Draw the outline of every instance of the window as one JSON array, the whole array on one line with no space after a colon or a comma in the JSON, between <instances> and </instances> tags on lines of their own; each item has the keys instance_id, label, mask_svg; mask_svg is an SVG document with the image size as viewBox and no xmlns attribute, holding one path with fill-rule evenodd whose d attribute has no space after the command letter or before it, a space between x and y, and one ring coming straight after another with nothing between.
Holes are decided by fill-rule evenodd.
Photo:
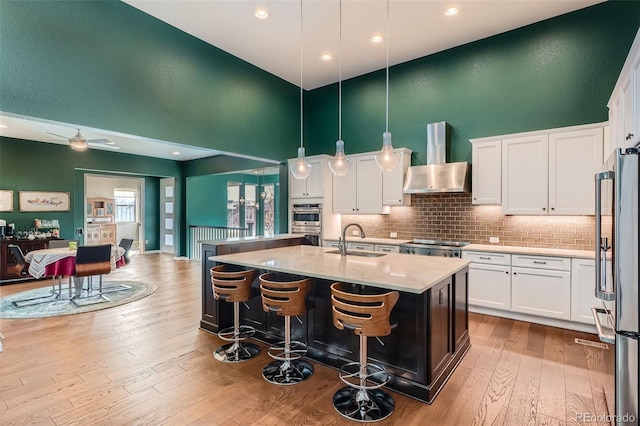
<instances>
[{"instance_id":1,"label":"window","mask_svg":"<svg viewBox=\"0 0 640 426\"><path fill-rule=\"evenodd\" d=\"M116 207L115 216L116 223L127 223L136 222L136 191L123 189L124 190L114 190L114 194Z\"/></svg>"},{"instance_id":2,"label":"window","mask_svg":"<svg viewBox=\"0 0 640 426\"><path fill-rule=\"evenodd\" d=\"M240 183L229 182L227 186L227 227L232 227L236 228L240 226ZM244 199L241 201L244 202Z\"/></svg>"}]
</instances>

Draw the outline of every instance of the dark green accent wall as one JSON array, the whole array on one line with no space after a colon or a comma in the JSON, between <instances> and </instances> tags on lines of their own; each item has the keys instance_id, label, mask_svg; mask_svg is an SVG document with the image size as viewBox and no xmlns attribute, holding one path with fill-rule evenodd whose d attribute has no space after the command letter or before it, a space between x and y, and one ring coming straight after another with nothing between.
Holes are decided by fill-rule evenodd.
<instances>
[{"instance_id":1,"label":"dark green accent wall","mask_svg":"<svg viewBox=\"0 0 640 426\"><path fill-rule=\"evenodd\" d=\"M414 151L412 164L426 164L426 123L446 120L452 127L448 161L471 161L470 138L606 121L608 117L607 103L640 23L640 1L610 1L604 3L399 65L390 68L389 128L395 147L408 147ZM385 121L385 74L383 70L342 82L342 136L347 154L377 150L381 148ZM338 132L338 91L336 83L306 93L305 109L307 154L334 153Z\"/></svg>"},{"instance_id":2,"label":"dark green accent wall","mask_svg":"<svg viewBox=\"0 0 640 426\"><path fill-rule=\"evenodd\" d=\"M74 152L68 146L0 137L0 189L14 190L14 212L0 212L0 217L20 228L33 227L33 219L58 219L60 223L61 237L66 238L74 238L74 229L83 226L84 175L88 173L101 173L145 177L145 227L146 237L149 241L146 247L147 251L159 249L159 188L158 177L180 177L180 162L90 149L84 152ZM71 212L29 213L19 211L18 196L19 191L46 191L69 192L71 202ZM178 218L184 214L178 209Z\"/></svg>"},{"instance_id":3,"label":"dark green accent wall","mask_svg":"<svg viewBox=\"0 0 640 426\"><path fill-rule=\"evenodd\" d=\"M292 155L299 141L299 88L119 1L2 1L0 6L0 111L104 129L168 141L281 161Z\"/></svg>"}]
</instances>

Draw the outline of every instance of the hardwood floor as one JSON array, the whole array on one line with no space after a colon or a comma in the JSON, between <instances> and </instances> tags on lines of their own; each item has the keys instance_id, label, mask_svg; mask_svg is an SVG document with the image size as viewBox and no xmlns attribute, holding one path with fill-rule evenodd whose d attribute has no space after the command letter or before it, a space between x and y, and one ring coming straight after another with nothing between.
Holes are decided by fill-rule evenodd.
<instances>
[{"instance_id":1,"label":"hardwood floor","mask_svg":"<svg viewBox=\"0 0 640 426\"><path fill-rule=\"evenodd\" d=\"M262 367L271 360L264 350L257 358L236 366L214 361L211 353L222 343L217 337L198 329L201 312L200 262L174 261L170 255L151 254L134 257L130 265L115 272L109 277L153 282L159 287L156 293L139 301L102 311L53 318L20 320L0 320L0 330L6 337L0 359L0 424L85 425L100 424L125 425L329 425L350 424L335 412L331 403L333 393L341 387L336 371L314 362L315 375L306 382L296 386L278 387L265 382L261 376ZM583 413L602 415L613 412L613 347L607 350L576 344L574 339L598 340L593 335L471 313L470 328L472 346L433 404L427 405L395 393L396 410L390 419L377 424L438 425L540 425L585 424L577 415ZM44 281L0 287L2 295L50 284Z\"/></svg>"}]
</instances>

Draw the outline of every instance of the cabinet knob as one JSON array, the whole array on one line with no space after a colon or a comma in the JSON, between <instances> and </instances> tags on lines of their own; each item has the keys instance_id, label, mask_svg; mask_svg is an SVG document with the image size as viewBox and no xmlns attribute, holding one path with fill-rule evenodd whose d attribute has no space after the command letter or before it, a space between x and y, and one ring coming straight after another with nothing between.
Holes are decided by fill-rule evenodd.
<instances>
[{"instance_id":1,"label":"cabinet knob","mask_svg":"<svg viewBox=\"0 0 640 426\"><path fill-rule=\"evenodd\" d=\"M473 200L477 200L476 196L475 198L474 196Z\"/></svg>"},{"instance_id":2,"label":"cabinet knob","mask_svg":"<svg viewBox=\"0 0 640 426\"><path fill-rule=\"evenodd\" d=\"M625 140L628 140L633 139L631 138L635 135L632 133L628 133L626 137L625 136Z\"/></svg>"},{"instance_id":3,"label":"cabinet knob","mask_svg":"<svg viewBox=\"0 0 640 426\"><path fill-rule=\"evenodd\" d=\"M506 274L509 274L509 271L505 271Z\"/></svg>"},{"instance_id":4,"label":"cabinet knob","mask_svg":"<svg viewBox=\"0 0 640 426\"><path fill-rule=\"evenodd\" d=\"M544 207L541 209L544 211L546 211L546 208Z\"/></svg>"},{"instance_id":5,"label":"cabinet knob","mask_svg":"<svg viewBox=\"0 0 640 426\"><path fill-rule=\"evenodd\" d=\"M556 209L553 207L551 207L551 210L553 211Z\"/></svg>"},{"instance_id":6,"label":"cabinet knob","mask_svg":"<svg viewBox=\"0 0 640 426\"><path fill-rule=\"evenodd\" d=\"M515 275L517 275L517 272L512 273Z\"/></svg>"}]
</instances>

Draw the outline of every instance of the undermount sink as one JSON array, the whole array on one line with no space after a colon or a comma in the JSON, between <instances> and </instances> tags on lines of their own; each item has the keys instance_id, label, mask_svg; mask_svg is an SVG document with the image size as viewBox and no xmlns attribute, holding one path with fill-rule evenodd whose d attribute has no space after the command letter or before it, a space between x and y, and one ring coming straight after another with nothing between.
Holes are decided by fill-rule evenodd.
<instances>
[{"instance_id":1,"label":"undermount sink","mask_svg":"<svg viewBox=\"0 0 640 426\"><path fill-rule=\"evenodd\" d=\"M387 255L384 253L369 252L363 251L347 251L347 255L350 256L371 257L379 257ZM340 250L334 250L330 251L325 252L328 254L341 254Z\"/></svg>"}]
</instances>

